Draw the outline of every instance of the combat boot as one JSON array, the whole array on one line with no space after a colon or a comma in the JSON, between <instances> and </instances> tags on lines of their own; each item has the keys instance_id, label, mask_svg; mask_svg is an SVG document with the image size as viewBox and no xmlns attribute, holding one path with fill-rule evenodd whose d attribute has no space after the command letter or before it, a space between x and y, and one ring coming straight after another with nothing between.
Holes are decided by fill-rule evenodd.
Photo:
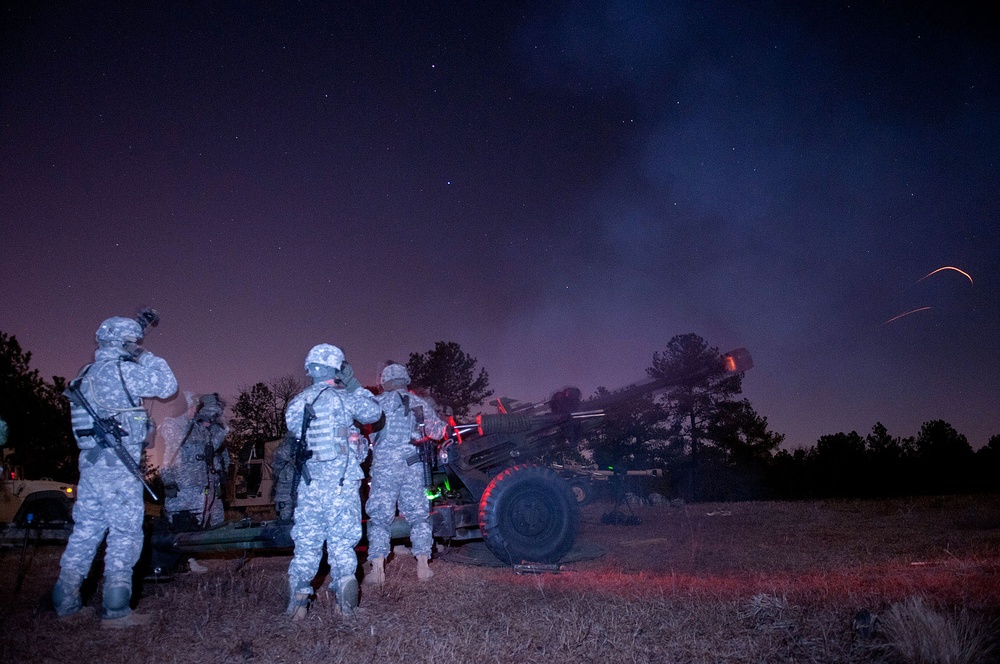
<instances>
[{"instance_id":1,"label":"combat boot","mask_svg":"<svg viewBox=\"0 0 1000 664\"><path fill-rule=\"evenodd\" d=\"M416 555L417 565L417 576L420 581L426 581L434 576L434 572L429 568L429 559L427 555Z\"/></svg>"},{"instance_id":2,"label":"combat boot","mask_svg":"<svg viewBox=\"0 0 1000 664\"><path fill-rule=\"evenodd\" d=\"M364 580L366 584L381 586L385 583L385 572L384 565L385 559L381 557L371 559L371 571L365 575Z\"/></svg>"},{"instance_id":3,"label":"combat boot","mask_svg":"<svg viewBox=\"0 0 1000 664\"><path fill-rule=\"evenodd\" d=\"M344 616L353 616L358 605L358 600L359 590L357 580L353 575L338 579L336 583L336 596L338 606Z\"/></svg>"},{"instance_id":4,"label":"combat boot","mask_svg":"<svg viewBox=\"0 0 1000 664\"><path fill-rule=\"evenodd\" d=\"M101 627L104 629L121 629L136 626L142 626L147 625L152 621L149 615L131 611L124 616L113 618L101 618Z\"/></svg>"},{"instance_id":5,"label":"combat boot","mask_svg":"<svg viewBox=\"0 0 1000 664\"><path fill-rule=\"evenodd\" d=\"M294 582L290 582L289 589L289 602L285 613L290 617L292 621L300 621L306 618L308 612L311 593L311 586Z\"/></svg>"},{"instance_id":6,"label":"combat boot","mask_svg":"<svg viewBox=\"0 0 1000 664\"><path fill-rule=\"evenodd\" d=\"M103 608L101 618L101 627L115 629L146 625L151 621L150 616L133 612L130 607L131 587L123 585L109 586L105 585L103 593Z\"/></svg>"}]
</instances>

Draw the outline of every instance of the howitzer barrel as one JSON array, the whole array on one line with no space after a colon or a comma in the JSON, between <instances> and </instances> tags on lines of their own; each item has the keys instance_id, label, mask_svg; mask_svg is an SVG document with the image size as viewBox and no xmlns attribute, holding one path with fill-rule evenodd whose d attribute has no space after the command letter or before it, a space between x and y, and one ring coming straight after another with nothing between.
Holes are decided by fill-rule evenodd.
<instances>
[{"instance_id":1,"label":"howitzer barrel","mask_svg":"<svg viewBox=\"0 0 1000 664\"><path fill-rule=\"evenodd\" d=\"M515 414L481 414L477 416L478 431L480 435L487 435L499 433L521 433L530 431L537 426L540 418L530 415L513 413Z\"/></svg>"},{"instance_id":2,"label":"howitzer barrel","mask_svg":"<svg viewBox=\"0 0 1000 664\"><path fill-rule=\"evenodd\" d=\"M508 434L521 433L528 433L555 425L559 425L568 421L603 417L605 413L601 410L591 410L564 414L565 415L535 415L519 413L505 414L481 414L477 416L478 433L482 436L500 433Z\"/></svg>"},{"instance_id":3,"label":"howitzer barrel","mask_svg":"<svg viewBox=\"0 0 1000 664\"><path fill-rule=\"evenodd\" d=\"M628 403L634 399L668 388L694 381L698 381L715 375L741 373L753 367L752 359L746 348L739 348L722 355L720 364L710 364L672 375L654 377L627 387L617 392L585 401L582 405L594 409L614 408L622 404Z\"/></svg>"}]
</instances>

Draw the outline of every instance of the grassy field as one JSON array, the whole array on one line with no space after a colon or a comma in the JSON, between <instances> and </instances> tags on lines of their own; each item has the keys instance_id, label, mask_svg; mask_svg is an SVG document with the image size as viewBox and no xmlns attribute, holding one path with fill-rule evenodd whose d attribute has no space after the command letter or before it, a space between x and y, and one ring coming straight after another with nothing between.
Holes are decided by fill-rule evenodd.
<instances>
[{"instance_id":1,"label":"grassy field","mask_svg":"<svg viewBox=\"0 0 1000 664\"><path fill-rule=\"evenodd\" d=\"M58 573L59 546L29 547L22 591L14 596L20 548L0 552L0 662L476 662L1000 662L995 636L1000 630L1000 497L994 495L873 501L704 504L634 509L642 522L636 526L601 525L601 515L612 506L597 504L582 509L580 547L601 556L564 565L559 573L517 575L508 568L456 562L463 551L448 551L431 563L436 575L428 584L416 581L414 560L408 554L391 557L383 589L362 588L362 608L354 619L342 619L323 589L306 621L292 624L283 615L288 555L202 558L207 573L177 575L173 581L144 587L139 610L154 616L150 627L120 632L99 630L96 617L69 625L56 620L45 598ZM89 602L99 607L99 591Z\"/></svg>"}]
</instances>

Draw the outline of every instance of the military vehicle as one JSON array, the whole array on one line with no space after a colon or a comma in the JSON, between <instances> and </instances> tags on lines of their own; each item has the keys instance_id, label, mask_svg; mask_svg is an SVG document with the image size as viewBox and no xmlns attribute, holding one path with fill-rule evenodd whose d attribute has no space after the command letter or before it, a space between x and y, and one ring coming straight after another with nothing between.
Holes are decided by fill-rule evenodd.
<instances>
[{"instance_id":1,"label":"military vehicle","mask_svg":"<svg viewBox=\"0 0 1000 664\"><path fill-rule=\"evenodd\" d=\"M499 560L512 565L524 562L556 563L570 551L576 539L578 499L558 470L538 463L539 458L579 439L604 417L641 396L723 373L741 373L753 367L750 355L744 348L722 355L720 365L704 367L682 375L649 379L603 396L581 401L579 390L570 387L557 393L544 404L526 404L505 398L496 400L496 414L480 414L470 423L451 422L447 439L434 445L431 519L435 538L447 541L481 539ZM247 519L204 531L156 533L153 537L154 568L168 569L170 560L186 554L223 550L291 547L290 525L276 520L257 522ZM394 539L408 535L406 522L398 517L391 533Z\"/></svg>"},{"instance_id":2,"label":"military vehicle","mask_svg":"<svg viewBox=\"0 0 1000 664\"><path fill-rule=\"evenodd\" d=\"M0 459L0 543L9 544L23 540L28 529L38 540L63 541L67 539L71 529L72 519L72 510L76 497L77 486L71 483L59 482L48 479L26 480L20 467L7 465L8 450L3 450L4 459Z\"/></svg>"}]
</instances>

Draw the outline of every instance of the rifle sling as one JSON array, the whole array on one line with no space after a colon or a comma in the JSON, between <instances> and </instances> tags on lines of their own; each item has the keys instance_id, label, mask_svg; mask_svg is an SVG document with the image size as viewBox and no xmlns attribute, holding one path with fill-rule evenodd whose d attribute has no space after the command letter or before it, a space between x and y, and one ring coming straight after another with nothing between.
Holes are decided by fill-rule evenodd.
<instances>
[{"instance_id":1,"label":"rifle sling","mask_svg":"<svg viewBox=\"0 0 1000 664\"><path fill-rule=\"evenodd\" d=\"M127 387L123 374L121 367L122 360L117 360L116 365L117 369L122 386L131 406L136 409L137 405L136 403Z\"/></svg>"}]
</instances>

